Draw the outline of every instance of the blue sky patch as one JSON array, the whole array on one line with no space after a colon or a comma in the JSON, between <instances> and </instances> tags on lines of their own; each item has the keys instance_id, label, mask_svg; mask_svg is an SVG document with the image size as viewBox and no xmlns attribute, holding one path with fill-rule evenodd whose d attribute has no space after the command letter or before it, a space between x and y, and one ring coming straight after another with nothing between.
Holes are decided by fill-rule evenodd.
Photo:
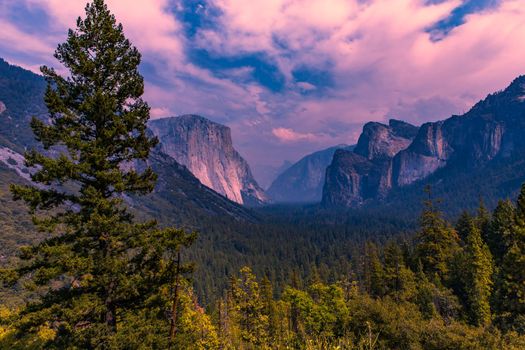
<instances>
[{"instance_id":1,"label":"blue sky patch","mask_svg":"<svg viewBox=\"0 0 525 350\"><path fill-rule=\"evenodd\" d=\"M44 9L35 5L29 5L22 1L17 1L8 7L9 16L10 20L18 26L23 31L30 34L35 34L43 32L48 32L50 27L50 19Z\"/></svg>"},{"instance_id":2,"label":"blue sky patch","mask_svg":"<svg viewBox=\"0 0 525 350\"><path fill-rule=\"evenodd\" d=\"M315 86L316 90L322 89L329 88L334 86L334 81L332 73L330 71L313 67L304 66L299 66L291 72L295 82L301 82L310 84Z\"/></svg>"},{"instance_id":3,"label":"blue sky patch","mask_svg":"<svg viewBox=\"0 0 525 350\"><path fill-rule=\"evenodd\" d=\"M206 1L199 0L201 1L181 1L180 5L173 9L173 11L178 20L184 25L186 37L192 38L197 33L199 29L217 29L217 20L221 13L219 9Z\"/></svg>"},{"instance_id":4,"label":"blue sky patch","mask_svg":"<svg viewBox=\"0 0 525 350\"><path fill-rule=\"evenodd\" d=\"M470 14L497 7L501 2L501 0L464 0L462 4L454 9L451 13L450 16L440 21L426 31L431 34L431 39L434 41L442 40L451 31L455 28L465 23L465 17ZM443 2L445 0L428 0L427 4L435 4Z\"/></svg>"},{"instance_id":5,"label":"blue sky patch","mask_svg":"<svg viewBox=\"0 0 525 350\"><path fill-rule=\"evenodd\" d=\"M147 81L159 87L166 89L173 89L174 85L172 84L170 79L166 79L166 77L160 74L155 66L151 63L146 60L143 60L140 65L139 69L142 74L147 77Z\"/></svg>"},{"instance_id":6,"label":"blue sky patch","mask_svg":"<svg viewBox=\"0 0 525 350\"><path fill-rule=\"evenodd\" d=\"M235 81L239 78L230 75L231 70L243 68L251 68L250 80L254 81L274 92L278 92L282 91L286 83L284 74L280 70L278 66L269 58L263 53L255 53L231 56L217 56L212 54L206 50L202 49L191 49L189 53L190 60L194 63L213 72L217 76L223 78L230 78Z\"/></svg>"}]
</instances>

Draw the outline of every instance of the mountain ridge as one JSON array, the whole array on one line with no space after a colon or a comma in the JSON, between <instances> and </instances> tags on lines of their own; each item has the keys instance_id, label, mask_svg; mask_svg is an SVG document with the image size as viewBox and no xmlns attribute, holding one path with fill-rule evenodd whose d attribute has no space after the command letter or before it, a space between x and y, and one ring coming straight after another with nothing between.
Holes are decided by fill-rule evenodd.
<instances>
[{"instance_id":1,"label":"mountain ridge","mask_svg":"<svg viewBox=\"0 0 525 350\"><path fill-rule=\"evenodd\" d=\"M186 167L205 185L235 202L250 206L259 205L267 201L266 195L254 178L248 164L236 150L233 146L230 127L211 121L199 115L188 114L180 116L151 120L148 125L151 131L159 138L161 150Z\"/></svg>"},{"instance_id":2,"label":"mountain ridge","mask_svg":"<svg viewBox=\"0 0 525 350\"><path fill-rule=\"evenodd\" d=\"M489 95L474 105L469 111L462 115L454 115L444 120L425 123L419 127L417 133L407 147L396 150L382 162L382 166L376 164L365 169L361 158L341 152L334 159L327 171L327 180L324 188L322 205L328 207L355 207L369 202L376 203L382 202L387 203L392 200L391 194L395 193L396 200L402 201L403 192L410 193L413 186L420 188L423 183L438 186L442 181L453 187L454 178L460 179L469 174L473 176L484 169L495 177L492 185L488 184L484 187L499 186L502 177L512 178L511 173L499 176L490 169L497 163L500 167L511 166L518 156L525 152L525 76L519 76L505 89ZM484 188L486 194L499 191ZM484 197L484 191L480 189L477 197ZM358 152L363 158L367 158L363 152ZM361 137L366 138L365 129ZM388 147L393 146L387 142Z\"/></svg>"},{"instance_id":3,"label":"mountain ridge","mask_svg":"<svg viewBox=\"0 0 525 350\"><path fill-rule=\"evenodd\" d=\"M0 165L3 169L0 173L0 185L7 186L15 176L23 183L28 183L30 170L25 167L23 154L26 149L40 146L35 139L29 124L33 115L44 118L47 110L44 104L43 95L46 85L43 77L19 67L10 64L0 58L0 99L3 107L0 116L3 120L0 124ZM206 187L184 167L168 156L163 154L158 147L152 153L148 163L160 174L154 193L144 197L132 199L137 208L141 207L155 216L156 211L178 223L185 221L194 221L194 217L211 217L222 216L237 220L256 220L255 215L249 210Z\"/></svg>"},{"instance_id":4,"label":"mountain ridge","mask_svg":"<svg viewBox=\"0 0 525 350\"><path fill-rule=\"evenodd\" d=\"M285 203L298 203L319 202L322 197L322 191L324 183L326 168L330 163L335 152L339 149L353 149L354 146L350 146L342 144L309 154L303 157L280 174L272 183L267 192L271 199L276 202Z\"/></svg>"}]
</instances>

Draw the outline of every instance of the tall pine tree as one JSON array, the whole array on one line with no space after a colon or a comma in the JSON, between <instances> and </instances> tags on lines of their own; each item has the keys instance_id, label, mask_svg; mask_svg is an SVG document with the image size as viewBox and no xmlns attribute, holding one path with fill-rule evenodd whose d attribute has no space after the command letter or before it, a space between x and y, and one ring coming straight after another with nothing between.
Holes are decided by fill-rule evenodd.
<instances>
[{"instance_id":1,"label":"tall pine tree","mask_svg":"<svg viewBox=\"0 0 525 350\"><path fill-rule=\"evenodd\" d=\"M231 286L232 308L230 315L234 316L235 320L239 325L242 341L257 347L263 347L268 340L268 328L269 316L265 311L265 304L261 294L260 288L255 276L249 267L243 267L240 271L240 278L232 280Z\"/></svg>"},{"instance_id":2,"label":"tall pine tree","mask_svg":"<svg viewBox=\"0 0 525 350\"><path fill-rule=\"evenodd\" d=\"M514 226L515 210L513 203L509 200L500 200L492 215L487 235L487 244L488 244L495 261L498 266L500 265L506 250L506 243L511 233L513 226Z\"/></svg>"},{"instance_id":3,"label":"tall pine tree","mask_svg":"<svg viewBox=\"0 0 525 350\"><path fill-rule=\"evenodd\" d=\"M460 240L461 246L465 245L470 231L470 227L472 220L473 219L471 215L468 211L464 210L461 214L455 226L455 229L457 233Z\"/></svg>"},{"instance_id":4,"label":"tall pine tree","mask_svg":"<svg viewBox=\"0 0 525 350\"><path fill-rule=\"evenodd\" d=\"M504 322L504 328L510 327L514 328L520 332L525 334L525 185L523 185L517 202L514 219L514 224L504 237L505 247L501 268L498 279L499 288L498 293L498 310L500 320Z\"/></svg>"},{"instance_id":5,"label":"tall pine tree","mask_svg":"<svg viewBox=\"0 0 525 350\"><path fill-rule=\"evenodd\" d=\"M444 218L441 212L436 208L431 196L430 188L426 188L429 198L424 202L424 209L420 219L420 230L417 235L416 240L416 255L422 265L424 272L432 276L437 276L442 279L447 279L449 272L449 265L459 248L459 238L456 232Z\"/></svg>"},{"instance_id":6,"label":"tall pine tree","mask_svg":"<svg viewBox=\"0 0 525 350\"><path fill-rule=\"evenodd\" d=\"M367 242L365 248L363 272L364 284L366 292L375 297L379 297L383 296L385 287L385 276L384 272L383 265L379 257L378 249L376 244L372 242Z\"/></svg>"},{"instance_id":7,"label":"tall pine tree","mask_svg":"<svg viewBox=\"0 0 525 350\"><path fill-rule=\"evenodd\" d=\"M464 289L466 292L467 306L470 322L476 326L489 324L491 320L490 298L491 296L493 283L492 279L493 275L493 262L491 254L487 244L483 241L480 228L475 220L471 219L468 225L468 232L465 249L465 257L463 269L464 280Z\"/></svg>"},{"instance_id":8,"label":"tall pine tree","mask_svg":"<svg viewBox=\"0 0 525 350\"><path fill-rule=\"evenodd\" d=\"M49 111L49 122L34 118L30 124L36 137L49 152L30 151L26 155L27 165L39 169L31 177L38 186L12 186L13 198L23 200L29 205L38 229L48 232L53 236L34 246L25 248L20 257L25 261L11 276L13 281L23 281L25 285L43 286L42 297L22 310L18 326L20 333L36 332L44 325L51 327L56 334L48 347L71 348L108 348L128 314L145 307L146 303L173 275L173 257L182 245L189 245L194 237L176 229L158 229L155 222L135 223L123 200L125 194L144 194L152 191L157 177L150 168L140 173L134 170L133 162L146 160L157 140L148 136L146 126L149 116L149 105L141 98L145 85L138 69L142 56L124 36L122 25L116 22L103 0L95 0L86 6L86 18L77 20L77 28L68 32L67 41L59 46L54 55L70 74L63 78L53 68L41 67L48 84L44 99Z\"/></svg>"}]
</instances>

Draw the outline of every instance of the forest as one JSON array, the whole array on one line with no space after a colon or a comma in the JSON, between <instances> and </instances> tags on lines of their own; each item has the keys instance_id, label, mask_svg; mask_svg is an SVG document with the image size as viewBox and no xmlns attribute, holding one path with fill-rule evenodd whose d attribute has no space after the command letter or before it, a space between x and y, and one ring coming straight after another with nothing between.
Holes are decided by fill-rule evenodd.
<instances>
[{"instance_id":1,"label":"forest","mask_svg":"<svg viewBox=\"0 0 525 350\"><path fill-rule=\"evenodd\" d=\"M430 187L425 188L418 221L411 219L411 215L370 209L331 213L312 207L270 207L256 211L251 221L196 217L179 225L177 220L159 222L129 206L126 198L151 194L158 176L152 169L121 165L147 160L158 141L146 131L151 109L142 98L145 83L138 69L142 56L128 39L103 0L95 0L86 6L86 18L78 18L76 30L69 30L67 40L56 49L55 57L70 73L65 77L47 66L40 68L47 82L45 99L49 120L33 118L29 125L42 148L25 152L27 165L35 170L31 183L19 181L5 168L0 169L11 183L0 188L0 217L6 230L1 239L0 282L0 349L424 349L525 349L525 184L515 202L503 198L492 211L481 202L475 213L464 211L457 219L446 215Z\"/></svg>"}]
</instances>

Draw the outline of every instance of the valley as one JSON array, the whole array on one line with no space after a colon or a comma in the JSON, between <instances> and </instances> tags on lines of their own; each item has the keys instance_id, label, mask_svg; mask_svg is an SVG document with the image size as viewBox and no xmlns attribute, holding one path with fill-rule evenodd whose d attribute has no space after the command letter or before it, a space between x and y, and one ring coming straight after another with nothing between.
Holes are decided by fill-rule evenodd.
<instances>
[{"instance_id":1,"label":"valley","mask_svg":"<svg viewBox=\"0 0 525 350\"><path fill-rule=\"evenodd\" d=\"M169 2L89 1L67 36L58 36L79 4L23 1L0 3L0 24L7 34L0 38L0 84L0 349L18 349L351 350L525 349L525 76L516 74L522 68L504 48L504 35L481 36L485 27L496 31L521 10L513 1L481 5L470 2L313 2L231 3L227 1ZM460 52L482 45L479 37L490 43L482 52L469 52L466 65ZM521 29L521 20L505 33ZM481 94L488 85L495 93ZM502 83L511 70L514 78Z\"/></svg>"}]
</instances>

